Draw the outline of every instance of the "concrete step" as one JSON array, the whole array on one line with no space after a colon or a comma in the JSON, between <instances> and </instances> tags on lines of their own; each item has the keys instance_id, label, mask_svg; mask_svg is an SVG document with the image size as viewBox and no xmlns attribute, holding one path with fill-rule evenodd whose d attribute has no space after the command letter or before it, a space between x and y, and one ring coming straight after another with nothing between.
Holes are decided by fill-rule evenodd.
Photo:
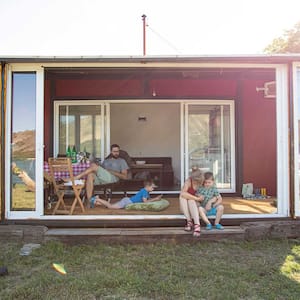
<instances>
[{"instance_id":1,"label":"concrete step","mask_svg":"<svg viewBox=\"0 0 300 300\"><path fill-rule=\"evenodd\" d=\"M191 242L205 240L209 241L232 240L245 240L245 230L238 226L228 226L221 230L214 229L209 231L202 227L200 238L194 238L190 232L185 232L182 227L161 227L139 228L66 228L50 229L45 232L44 237L45 242L53 240L69 243L85 243L98 242L121 243L149 243L166 241L181 242Z\"/></svg>"}]
</instances>

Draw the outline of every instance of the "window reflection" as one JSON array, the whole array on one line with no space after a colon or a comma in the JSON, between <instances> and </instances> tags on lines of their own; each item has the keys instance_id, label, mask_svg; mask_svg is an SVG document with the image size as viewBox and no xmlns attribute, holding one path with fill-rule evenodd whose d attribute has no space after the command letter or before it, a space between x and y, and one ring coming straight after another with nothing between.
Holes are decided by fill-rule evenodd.
<instances>
[{"instance_id":1,"label":"window reflection","mask_svg":"<svg viewBox=\"0 0 300 300\"><path fill-rule=\"evenodd\" d=\"M11 210L35 210L35 165L36 155L35 150L36 128L36 120L35 116L36 108L36 73L12 73L12 100L11 133L11 159L12 163L11 182Z\"/></svg>"}]
</instances>

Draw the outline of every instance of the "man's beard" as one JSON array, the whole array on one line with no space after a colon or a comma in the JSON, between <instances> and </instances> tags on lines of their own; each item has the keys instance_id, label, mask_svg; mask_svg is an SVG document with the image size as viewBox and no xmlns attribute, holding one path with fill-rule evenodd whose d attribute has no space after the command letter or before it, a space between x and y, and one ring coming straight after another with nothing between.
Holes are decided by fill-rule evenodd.
<instances>
[{"instance_id":1,"label":"man's beard","mask_svg":"<svg viewBox=\"0 0 300 300\"><path fill-rule=\"evenodd\" d=\"M119 154L112 154L112 157L115 159L119 158Z\"/></svg>"}]
</instances>

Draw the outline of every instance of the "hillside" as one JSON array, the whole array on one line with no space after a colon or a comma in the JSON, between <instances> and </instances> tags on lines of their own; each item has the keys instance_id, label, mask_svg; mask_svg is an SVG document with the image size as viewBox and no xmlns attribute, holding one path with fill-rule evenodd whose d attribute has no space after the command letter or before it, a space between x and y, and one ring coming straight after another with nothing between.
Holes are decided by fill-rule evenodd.
<instances>
[{"instance_id":1,"label":"hillside","mask_svg":"<svg viewBox=\"0 0 300 300\"><path fill-rule=\"evenodd\" d=\"M12 140L12 145L13 143L12 149L13 153L12 154L14 159L33 158L35 157L35 130L25 130L27 131L16 132L18 133L13 133Z\"/></svg>"}]
</instances>

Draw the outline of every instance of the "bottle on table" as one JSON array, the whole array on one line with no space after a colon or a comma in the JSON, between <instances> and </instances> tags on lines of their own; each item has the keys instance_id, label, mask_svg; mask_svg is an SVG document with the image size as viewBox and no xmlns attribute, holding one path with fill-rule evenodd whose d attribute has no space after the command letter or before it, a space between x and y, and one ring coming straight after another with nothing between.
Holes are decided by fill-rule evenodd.
<instances>
[{"instance_id":1,"label":"bottle on table","mask_svg":"<svg viewBox=\"0 0 300 300\"><path fill-rule=\"evenodd\" d=\"M71 157L72 163L76 163L77 161L77 154L76 150L75 145L74 145L71 152Z\"/></svg>"},{"instance_id":2,"label":"bottle on table","mask_svg":"<svg viewBox=\"0 0 300 300\"><path fill-rule=\"evenodd\" d=\"M72 152L70 146L68 146L67 149L66 153L66 157L67 157L71 158L72 154Z\"/></svg>"}]
</instances>

